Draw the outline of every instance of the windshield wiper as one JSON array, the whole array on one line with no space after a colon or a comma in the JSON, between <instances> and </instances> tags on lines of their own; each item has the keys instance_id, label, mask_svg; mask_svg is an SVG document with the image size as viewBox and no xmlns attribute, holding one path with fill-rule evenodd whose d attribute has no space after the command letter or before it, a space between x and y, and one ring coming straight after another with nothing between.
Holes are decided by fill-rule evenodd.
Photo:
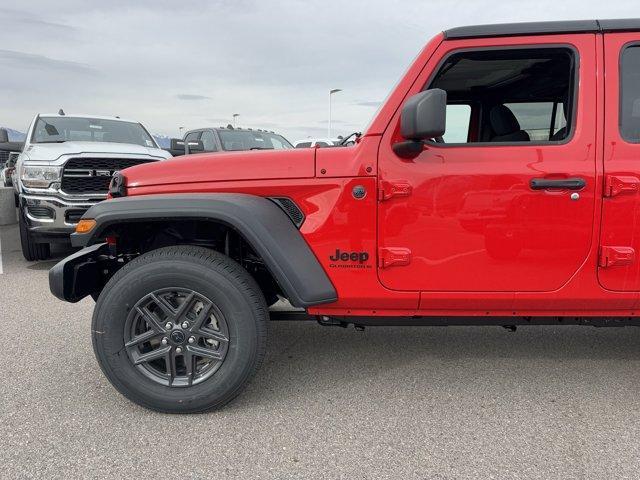
<instances>
[{"instance_id":1,"label":"windshield wiper","mask_svg":"<svg viewBox=\"0 0 640 480\"><path fill-rule=\"evenodd\" d=\"M40 144L45 143L64 143L68 140L53 140L49 141L38 141L33 143L36 143Z\"/></svg>"},{"instance_id":2,"label":"windshield wiper","mask_svg":"<svg viewBox=\"0 0 640 480\"><path fill-rule=\"evenodd\" d=\"M250 150L272 150L275 148L271 147L251 147Z\"/></svg>"}]
</instances>

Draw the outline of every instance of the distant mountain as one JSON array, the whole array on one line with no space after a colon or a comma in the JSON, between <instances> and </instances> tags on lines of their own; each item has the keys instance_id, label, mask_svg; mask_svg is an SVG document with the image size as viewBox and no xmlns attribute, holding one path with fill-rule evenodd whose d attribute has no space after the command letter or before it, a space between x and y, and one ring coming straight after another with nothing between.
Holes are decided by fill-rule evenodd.
<instances>
[{"instance_id":1,"label":"distant mountain","mask_svg":"<svg viewBox=\"0 0 640 480\"><path fill-rule=\"evenodd\" d=\"M6 128L9 137L9 141L16 142L21 142L25 140L26 136L26 134L22 132L14 130L10 128L6 127L0 127L1 128Z\"/></svg>"},{"instance_id":2,"label":"distant mountain","mask_svg":"<svg viewBox=\"0 0 640 480\"><path fill-rule=\"evenodd\" d=\"M172 138L165 135L157 135L153 134L152 136L161 148L169 148L170 146L170 140Z\"/></svg>"}]
</instances>

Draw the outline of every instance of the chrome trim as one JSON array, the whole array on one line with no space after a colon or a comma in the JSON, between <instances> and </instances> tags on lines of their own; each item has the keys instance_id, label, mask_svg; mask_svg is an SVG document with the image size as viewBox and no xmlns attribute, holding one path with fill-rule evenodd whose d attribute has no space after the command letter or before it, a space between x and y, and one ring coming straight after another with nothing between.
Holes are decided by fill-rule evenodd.
<instances>
[{"instance_id":1,"label":"chrome trim","mask_svg":"<svg viewBox=\"0 0 640 480\"><path fill-rule=\"evenodd\" d=\"M65 221L65 215L68 210L79 208L89 208L99 201L91 202L82 201L80 202L67 202L60 198L47 196L25 195L21 196L21 207L30 223L32 227L46 227L46 229L53 228L67 228L72 229L78 223L69 223ZM35 204L51 208L54 214L54 219L49 219L36 218L28 214L28 204L31 202L38 202Z\"/></svg>"}]
</instances>

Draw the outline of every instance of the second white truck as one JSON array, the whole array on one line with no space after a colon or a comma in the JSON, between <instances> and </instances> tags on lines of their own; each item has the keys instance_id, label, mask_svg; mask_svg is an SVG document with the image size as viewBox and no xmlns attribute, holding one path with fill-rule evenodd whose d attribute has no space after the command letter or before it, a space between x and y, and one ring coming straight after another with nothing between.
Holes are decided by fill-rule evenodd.
<instances>
[{"instance_id":1,"label":"second white truck","mask_svg":"<svg viewBox=\"0 0 640 480\"><path fill-rule=\"evenodd\" d=\"M67 115L62 110L57 114L40 114L35 117L28 130L24 148L17 161L17 189L19 196L19 221L22 252L28 261L47 259L50 255L50 243L67 242L82 214L92 205L106 198L110 181L115 172L134 165L167 159L172 155L159 147L154 139L140 122L113 117L85 115Z\"/></svg>"}]
</instances>

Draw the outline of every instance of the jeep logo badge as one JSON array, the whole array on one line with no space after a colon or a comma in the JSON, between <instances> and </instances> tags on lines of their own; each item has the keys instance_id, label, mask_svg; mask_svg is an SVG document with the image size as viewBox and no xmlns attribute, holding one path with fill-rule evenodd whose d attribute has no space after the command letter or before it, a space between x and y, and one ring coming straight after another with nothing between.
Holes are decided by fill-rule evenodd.
<instances>
[{"instance_id":1,"label":"jeep logo badge","mask_svg":"<svg viewBox=\"0 0 640 480\"><path fill-rule=\"evenodd\" d=\"M371 268L371 266L365 263L369 260L369 253L365 251L341 251L340 249L336 249L335 253L329 256L330 263L328 267L341 268Z\"/></svg>"}]
</instances>

